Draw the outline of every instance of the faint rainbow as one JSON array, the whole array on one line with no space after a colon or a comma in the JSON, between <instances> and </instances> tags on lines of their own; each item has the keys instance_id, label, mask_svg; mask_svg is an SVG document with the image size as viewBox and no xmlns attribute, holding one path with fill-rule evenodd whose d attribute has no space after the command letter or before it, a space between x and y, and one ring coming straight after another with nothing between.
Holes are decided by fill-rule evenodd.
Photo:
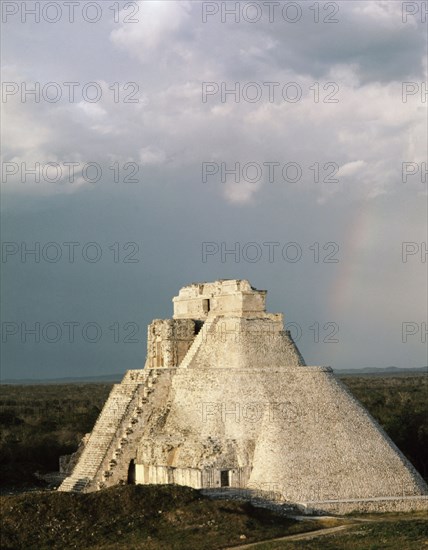
<instances>
[{"instance_id":1,"label":"faint rainbow","mask_svg":"<svg viewBox=\"0 0 428 550\"><path fill-rule=\"evenodd\" d=\"M363 262L365 256L369 253L370 236L375 224L375 209L373 205L373 201L362 201L358 206L350 220L345 230L343 239L339 239L339 262L337 274L333 279L329 291L329 295L330 313L333 320L338 323L340 328L341 321L349 315L348 309L351 308L356 301L363 298L360 282L359 267ZM334 354L337 350L332 350Z\"/></svg>"}]
</instances>

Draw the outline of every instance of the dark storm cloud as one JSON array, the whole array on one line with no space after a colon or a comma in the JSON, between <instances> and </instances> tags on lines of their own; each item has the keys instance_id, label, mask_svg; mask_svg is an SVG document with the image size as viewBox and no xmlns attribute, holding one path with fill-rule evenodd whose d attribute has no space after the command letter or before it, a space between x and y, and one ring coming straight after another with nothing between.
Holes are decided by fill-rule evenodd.
<instances>
[{"instance_id":1,"label":"dark storm cloud","mask_svg":"<svg viewBox=\"0 0 428 550\"><path fill-rule=\"evenodd\" d=\"M17 82L96 81L105 92L100 102L19 102L19 94L4 104L5 161L17 163L78 162L80 170L88 161L103 165L103 177L95 183L78 177L75 182L20 181L18 174L3 184L3 240L12 243L98 242L104 253L101 262L21 262L19 252L4 263L3 320L14 323L96 321L102 326L104 338L93 344L85 341L23 344L15 334L3 345L3 377L44 377L118 372L143 366L146 325L154 318L171 317L171 299L187 282L220 278L248 278L255 287L269 289L268 307L307 328L299 344L307 361L342 367L403 365L419 367L425 356L420 336L401 343L401 321L421 322L424 317L425 265L415 253L406 264L401 259L401 241L424 242L426 232L422 170L426 155L426 105L416 93L404 104L401 97L401 80L423 81L424 29L415 17L402 24L399 3L369 2L341 2L337 25L314 24L307 10L299 23L222 24L218 19L202 24L199 2L141 2L139 24L127 25L104 20L97 24L14 24L7 28L5 80ZM236 82L297 81L305 92L301 102L287 103L280 99L255 103L200 99L203 81ZM296 162L302 167L303 177L293 184L279 177L270 183L266 173L256 183L230 177L202 182L201 165L205 160L234 166L236 162ZM269 242L296 242L302 247L303 259L293 264L278 256L273 263L265 256L256 262L219 254L202 261L202 242L228 246ZM332 347L314 342L308 326L329 321L340 323L340 342ZM336 81L340 88L339 103L315 103L308 92L315 82ZM138 104L115 103L108 88L115 82L135 82L139 85ZM311 246L334 241L341 246L339 264L314 263ZM340 168L340 183L314 182L311 166L333 160ZM140 243L139 263L112 262L115 243ZM114 183L111 165L139 164L138 183ZM123 324L132 321L139 325L139 344L124 344ZM419 171L404 185L401 170L402 160L412 161ZM120 322L122 341L114 343L113 322Z\"/></svg>"}]
</instances>

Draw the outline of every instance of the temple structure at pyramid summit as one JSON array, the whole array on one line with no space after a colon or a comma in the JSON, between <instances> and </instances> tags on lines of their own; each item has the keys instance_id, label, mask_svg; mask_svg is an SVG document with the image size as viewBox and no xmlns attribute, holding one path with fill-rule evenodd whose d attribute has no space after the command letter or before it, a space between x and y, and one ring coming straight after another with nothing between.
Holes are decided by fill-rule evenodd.
<instances>
[{"instance_id":1,"label":"temple structure at pyramid summit","mask_svg":"<svg viewBox=\"0 0 428 550\"><path fill-rule=\"evenodd\" d=\"M265 312L266 291L255 290L246 280L220 280L212 283L192 284L183 288L173 300L174 314L172 319L153 321L148 328L148 347L145 368L126 372L121 384L114 385L95 426L67 465L64 460L63 468L68 474L59 487L60 491L90 492L121 483L186 485L194 488L240 490L275 500L298 505L304 510L329 512L413 510L426 508L428 489L423 479L368 412L335 376L329 367L307 365L288 332L284 330L282 314Z\"/></svg>"}]
</instances>

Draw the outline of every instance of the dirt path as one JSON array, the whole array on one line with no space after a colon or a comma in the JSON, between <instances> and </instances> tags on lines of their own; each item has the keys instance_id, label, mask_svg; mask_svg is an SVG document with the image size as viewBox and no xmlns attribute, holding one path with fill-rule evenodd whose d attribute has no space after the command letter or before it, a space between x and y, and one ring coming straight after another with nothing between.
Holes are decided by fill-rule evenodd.
<instances>
[{"instance_id":1,"label":"dirt path","mask_svg":"<svg viewBox=\"0 0 428 550\"><path fill-rule=\"evenodd\" d=\"M348 524L329 528L321 529L309 532L294 535L290 535L278 538L261 541L254 543L246 544L238 546L230 547L226 548L226 550L242 550L251 548L255 548L263 544L280 541L287 541L308 540L322 536L331 534L345 530L355 526L355 524Z\"/></svg>"}]
</instances>

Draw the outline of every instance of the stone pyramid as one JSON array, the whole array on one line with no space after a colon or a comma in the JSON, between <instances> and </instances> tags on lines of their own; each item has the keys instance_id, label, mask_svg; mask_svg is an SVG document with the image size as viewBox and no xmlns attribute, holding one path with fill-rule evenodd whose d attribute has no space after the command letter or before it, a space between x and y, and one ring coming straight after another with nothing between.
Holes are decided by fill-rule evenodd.
<instances>
[{"instance_id":1,"label":"stone pyramid","mask_svg":"<svg viewBox=\"0 0 428 550\"><path fill-rule=\"evenodd\" d=\"M64 491L91 491L120 483L166 484L172 483L217 491L224 490L297 505L304 511L343 512L354 511L413 510L426 508L428 489L423 479L371 416L334 375L331 367L307 366L288 332L284 331L282 314L265 313L266 291L255 290L246 280L221 280L211 283L193 284L182 288L175 299L173 319L153 321L148 328L148 351L144 369L128 371L121 384L115 385L73 470L58 489Z\"/></svg>"}]
</instances>

